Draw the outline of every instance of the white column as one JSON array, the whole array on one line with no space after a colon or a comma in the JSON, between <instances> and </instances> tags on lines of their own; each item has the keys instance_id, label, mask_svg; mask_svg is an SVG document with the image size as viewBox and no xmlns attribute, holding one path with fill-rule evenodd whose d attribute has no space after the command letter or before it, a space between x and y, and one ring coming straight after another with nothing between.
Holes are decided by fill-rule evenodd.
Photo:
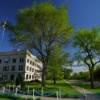
<instances>
[{"instance_id":1,"label":"white column","mask_svg":"<svg viewBox=\"0 0 100 100\"><path fill-rule=\"evenodd\" d=\"M56 94L57 100L59 100L58 95L58 91L56 91Z\"/></svg>"},{"instance_id":2,"label":"white column","mask_svg":"<svg viewBox=\"0 0 100 100\"><path fill-rule=\"evenodd\" d=\"M10 84L8 87L8 91L10 92Z\"/></svg>"},{"instance_id":3,"label":"white column","mask_svg":"<svg viewBox=\"0 0 100 100\"><path fill-rule=\"evenodd\" d=\"M27 91L29 95L30 88L28 85L28 90Z\"/></svg>"},{"instance_id":4,"label":"white column","mask_svg":"<svg viewBox=\"0 0 100 100\"><path fill-rule=\"evenodd\" d=\"M14 85L12 86L13 88L12 87L13 91L14 92L15 92Z\"/></svg>"},{"instance_id":5,"label":"white column","mask_svg":"<svg viewBox=\"0 0 100 100\"><path fill-rule=\"evenodd\" d=\"M61 91L59 87L59 96L60 100L61 100Z\"/></svg>"},{"instance_id":6,"label":"white column","mask_svg":"<svg viewBox=\"0 0 100 100\"><path fill-rule=\"evenodd\" d=\"M3 87L3 91L1 92L5 93L5 87Z\"/></svg>"},{"instance_id":7,"label":"white column","mask_svg":"<svg viewBox=\"0 0 100 100\"><path fill-rule=\"evenodd\" d=\"M41 99L43 100L43 93L44 95L43 91L43 87L42 86L41 93Z\"/></svg>"},{"instance_id":8,"label":"white column","mask_svg":"<svg viewBox=\"0 0 100 100\"><path fill-rule=\"evenodd\" d=\"M17 95L18 90L17 86L16 89L15 94Z\"/></svg>"},{"instance_id":9,"label":"white column","mask_svg":"<svg viewBox=\"0 0 100 100\"><path fill-rule=\"evenodd\" d=\"M35 100L35 94L34 96L35 90L33 88L33 100Z\"/></svg>"}]
</instances>

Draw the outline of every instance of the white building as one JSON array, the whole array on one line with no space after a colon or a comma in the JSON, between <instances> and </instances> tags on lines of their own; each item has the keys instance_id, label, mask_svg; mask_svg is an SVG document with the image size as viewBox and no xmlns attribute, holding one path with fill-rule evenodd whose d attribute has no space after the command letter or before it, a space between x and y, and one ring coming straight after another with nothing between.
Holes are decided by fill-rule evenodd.
<instances>
[{"instance_id":1,"label":"white building","mask_svg":"<svg viewBox=\"0 0 100 100\"><path fill-rule=\"evenodd\" d=\"M21 74L24 79L24 81L31 81L37 79L37 80L41 80L41 76L42 62L39 60L38 60L36 56L32 55L33 54L28 51L15 51L13 52L0 52L0 81L15 81L18 76L19 72Z\"/></svg>"}]
</instances>

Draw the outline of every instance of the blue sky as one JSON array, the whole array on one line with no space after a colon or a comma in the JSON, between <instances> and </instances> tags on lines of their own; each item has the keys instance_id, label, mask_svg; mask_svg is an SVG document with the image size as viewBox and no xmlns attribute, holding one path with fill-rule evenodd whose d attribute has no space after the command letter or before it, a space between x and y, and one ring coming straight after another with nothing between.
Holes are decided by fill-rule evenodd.
<instances>
[{"instance_id":1,"label":"blue sky","mask_svg":"<svg viewBox=\"0 0 100 100\"><path fill-rule=\"evenodd\" d=\"M99 27L100 25L100 0L54 0L56 5L65 4L68 8L70 21L72 25L75 29L76 30L80 29L81 28L88 28ZM6 19L12 22L15 22L15 17L18 10L26 7L30 7L33 3L34 0L0 0L0 22L5 20ZM8 32L5 32L3 40L2 37L3 33L2 35L3 30L0 27L0 51L9 51L13 49L11 44L9 43L6 33ZM67 46L65 50L70 52L73 56L74 51L75 53L75 49L73 49L70 45L68 46ZM73 70L81 70L81 68L78 69L76 68ZM36 0L39 1L41 0Z\"/></svg>"},{"instance_id":2,"label":"blue sky","mask_svg":"<svg viewBox=\"0 0 100 100\"><path fill-rule=\"evenodd\" d=\"M71 23L76 30L82 28L89 28L98 27L100 24L100 0L54 0L55 2L55 4L59 5L63 3L64 4L68 7L70 20ZM26 7L30 7L32 5L34 0L0 0L0 23L3 20L7 19L8 20L12 22L16 21L15 20L15 17L18 10ZM2 41L2 31L4 30L0 29L0 51L7 51L12 50L12 46L9 44L8 39L6 35L6 31L5 33L5 37ZM66 47L66 50L71 52L72 54L74 51L74 49L70 46L69 45L67 49ZM39 1L41 0L36 0Z\"/></svg>"}]
</instances>

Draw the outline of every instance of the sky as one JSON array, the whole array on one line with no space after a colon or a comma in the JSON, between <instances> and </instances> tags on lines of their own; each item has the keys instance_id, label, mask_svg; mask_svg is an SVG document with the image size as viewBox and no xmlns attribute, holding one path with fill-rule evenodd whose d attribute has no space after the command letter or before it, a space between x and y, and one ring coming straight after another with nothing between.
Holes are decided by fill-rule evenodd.
<instances>
[{"instance_id":1,"label":"sky","mask_svg":"<svg viewBox=\"0 0 100 100\"><path fill-rule=\"evenodd\" d=\"M62 4L62 3L68 7L69 17L71 23L75 30L77 30L81 28L88 28L99 27L100 23L100 0L54 0L55 4L58 5ZM17 13L18 10L23 8L32 6L34 0L0 0L0 22L6 20L6 19L13 23L15 22L15 17ZM11 44L9 43L6 33L8 32L6 31L5 30L5 34L3 34L3 30L4 29L0 28L0 51L11 51L13 48ZM72 55L75 51L70 45L66 47L66 51L70 51L70 52ZM3 36L4 35L4 38L2 38ZM39 1L41 0L36 0Z\"/></svg>"},{"instance_id":2,"label":"sky","mask_svg":"<svg viewBox=\"0 0 100 100\"><path fill-rule=\"evenodd\" d=\"M98 27L100 24L100 0L54 0L56 5L65 4L68 8L70 21L72 25L76 30L82 28L89 28ZM15 17L17 13L18 10L26 7L30 7L33 3L34 0L0 0L0 23L2 20L6 20L6 19L12 22L15 22L16 17ZM7 36L5 34L5 37L4 42L1 38L2 36L2 31L4 30L0 30L0 41L1 39L0 43L3 42L2 48L0 44L0 51L7 51L12 49L11 45L5 40L7 40ZM75 51L69 47L65 49L69 49L73 52ZM39 1L41 0L36 0Z\"/></svg>"}]
</instances>

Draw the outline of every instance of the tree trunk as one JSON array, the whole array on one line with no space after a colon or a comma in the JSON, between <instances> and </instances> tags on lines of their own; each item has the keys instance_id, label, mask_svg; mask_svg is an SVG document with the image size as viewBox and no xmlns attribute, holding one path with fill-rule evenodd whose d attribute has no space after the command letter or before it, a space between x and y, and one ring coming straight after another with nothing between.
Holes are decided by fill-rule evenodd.
<instances>
[{"instance_id":1,"label":"tree trunk","mask_svg":"<svg viewBox=\"0 0 100 100\"><path fill-rule=\"evenodd\" d=\"M53 80L54 86L56 83L56 79L54 75Z\"/></svg>"},{"instance_id":2,"label":"tree trunk","mask_svg":"<svg viewBox=\"0 0 100 100\"><path fill-rule=\"evenodd\" d=\"M46 69L46 65L47 64L43 63L42 76L42 80L41 87L45 87L45 77Z\"/></svg>"},{"instance_id":3,"label":"tree trunk","mask_svg":"<svg viewBox=\"0 0 100 100\"><path fill-rule=\"evenodd\" d=\"M45 75L43 70L42 72L42 82L41 87L45 87Z\"/></svg>"},{"instance_id":4,"label":"tree trunk","mask_svg":"<svg viewBox=\"0 0 100 100\"><path fill-rule=\"evenodd\" d=\"M94 82L93 73L93 69L90 69L89 73L90 71L90 79L91 87L93 90L94 86Z\"/></svg>"}]
</instances>

